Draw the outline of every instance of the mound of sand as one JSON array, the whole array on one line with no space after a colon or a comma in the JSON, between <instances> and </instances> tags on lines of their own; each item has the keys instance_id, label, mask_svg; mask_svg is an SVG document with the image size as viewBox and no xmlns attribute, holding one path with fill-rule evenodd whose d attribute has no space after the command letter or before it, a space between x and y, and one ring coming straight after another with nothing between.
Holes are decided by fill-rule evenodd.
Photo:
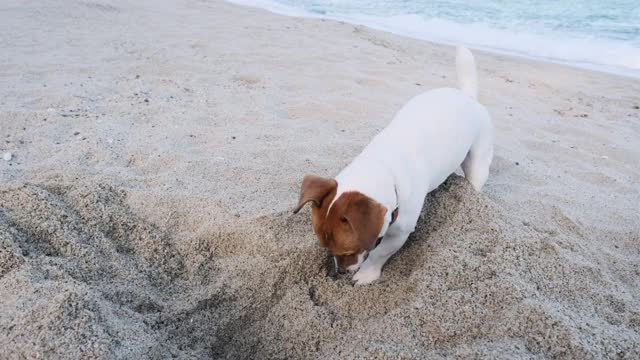
<instances>
[{"instance_id":1,"label":"mound of sand","mask_svg":"<svg viewBox=\"0 0 640 360\"><path fill-rule=\"evenodd\" d=\"M66 185L14 183L0 187L0 283L3 299L0 314L0 358L21 357L168 357L291 358L348 356L371 357L434 357L454 355L531 356L542 353L555 357L588 358L605 354L631 358L640 356L640 330L639 295L634 285L639 274L628 272L634 265L578 250L586 230L575 224L538 223L513 216L485 197L475 192L462 177L452 177L429 197L417 229L403 249L385 267L381 281L371 286L354 287L346 276L337 280L326 277L325 255L311 235L309 214L273 216L237 222L211 238L203 239L187 253L176 250L171 234L136 215L126 204L126 192L107 185L81 181Z\"/></svg>"}]
</instances>

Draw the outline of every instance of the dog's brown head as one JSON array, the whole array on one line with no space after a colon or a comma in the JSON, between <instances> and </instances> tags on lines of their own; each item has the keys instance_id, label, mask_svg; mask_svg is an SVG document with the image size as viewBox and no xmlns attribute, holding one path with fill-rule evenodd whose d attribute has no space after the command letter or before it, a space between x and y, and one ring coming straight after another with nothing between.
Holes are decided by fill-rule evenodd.
<instances>
[{"instance_id":1,"label":"dog's brown head","mask_svg":"<svg viewBox=\"0 0 640 360\"><path fill-rule=\"evenodd\" d=\"M385 215L387 211L386 207L360 192L344 192L334 201L337 191L337 181L314 175L306 175L302 184L299 201L294 213L298 212L306 203L312 202L312 221L314 231L323 247L327 248L334 257L338 271L353 270L362 263L364 257L375 245L384 224Z\"/></svg>"}]
</instances>

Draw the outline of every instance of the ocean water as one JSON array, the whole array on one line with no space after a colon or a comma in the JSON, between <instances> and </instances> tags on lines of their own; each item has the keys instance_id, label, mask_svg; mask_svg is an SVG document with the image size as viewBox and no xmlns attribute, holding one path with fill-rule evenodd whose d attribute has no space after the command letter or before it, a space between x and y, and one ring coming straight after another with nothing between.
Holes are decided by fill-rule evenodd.
<instances>
[{"instance_id":1,"label":"ocean water","mask_svg":"<svg viewBox=\"0 0 640 360\"><path fill-rule=\"evenodd\" d=\"M426 40L451 44L464 44L468 47L567 64L636 77L640 77L640 0L468 0L381 0L367 1L345 0L231 0L235 3L264 8L280 14L335 19Z\"/></svg>"}]
</instances>

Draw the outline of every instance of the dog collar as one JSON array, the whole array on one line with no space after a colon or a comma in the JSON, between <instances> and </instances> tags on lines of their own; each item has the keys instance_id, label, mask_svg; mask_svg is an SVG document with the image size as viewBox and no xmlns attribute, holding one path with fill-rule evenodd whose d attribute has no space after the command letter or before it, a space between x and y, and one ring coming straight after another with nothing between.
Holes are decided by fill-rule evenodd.
<instances>
[{"instance_id":1,"label":"dog collar","mask_svg":"<svg viewBox=\"0 0 640 360\"><path fill-rule=\"evenodd\" d=\"M389 227L395 222L398 216L399 211L399 207L397 207L392 211L391 215L391 219L389 223ZM375 245L372 250L376 248L381 242L383 238L384 237L379 237L376 242ZM397 189L394 185L394 191L396 195L396 203L398 204L399 202Z\"/></svg>"},{"instance_id":2,"label":"dog collar","mask_svg":"<svg viewBox=\"0 0 640 360\"><path fill-rule=\"evenodd\" d=\"M397 208L392 212L391 217L391 219L389 225L390 226L395 222L398 216L398 214L399 208Z\"/></svg>"},{"instance_id":3,"label":"dog collar","mask_svg":"<svg viewBox=\"0 0 640 360\"><path fill-rule=\"evenodd\" d=\"M396 208L392 213L391 218L389 225L389 228L396 220L398 215L399 209L400 208ZM376 242L374 248L375 249L381 242L383 238L384 237L379 237Z\"/></svg>"}]
</instances>

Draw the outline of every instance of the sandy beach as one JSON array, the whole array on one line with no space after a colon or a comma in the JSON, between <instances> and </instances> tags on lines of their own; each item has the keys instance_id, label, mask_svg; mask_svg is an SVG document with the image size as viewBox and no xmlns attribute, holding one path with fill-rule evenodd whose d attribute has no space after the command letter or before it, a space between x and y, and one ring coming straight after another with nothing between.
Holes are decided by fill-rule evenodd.
<instances>
[{"instance_id":1,"label":"sandy beach","mask_svg":"<svg viewBox=\"0 0 640 360\"><path fill-rule=\"evenodd\" d=\"M326 277L326 256L312 232L309 210L292 215L304 173L336 176L410 97L435 87L456 86L453 48L335 21L287 17L218 1L182 0L3 1L0 8L0 153L10 160L0 159L0 359L65 358L229 358L238 359L431 358L599 358L638 359L640 353L640 80L476 51L480 85L479 101L489 108L496 130L495 156L487 186L477 194L463 178L454 176L429 196L415 234L384 268L381 280L369 286L354 287L347 275L336 280Z\"/></svg>"}]
</instances>

